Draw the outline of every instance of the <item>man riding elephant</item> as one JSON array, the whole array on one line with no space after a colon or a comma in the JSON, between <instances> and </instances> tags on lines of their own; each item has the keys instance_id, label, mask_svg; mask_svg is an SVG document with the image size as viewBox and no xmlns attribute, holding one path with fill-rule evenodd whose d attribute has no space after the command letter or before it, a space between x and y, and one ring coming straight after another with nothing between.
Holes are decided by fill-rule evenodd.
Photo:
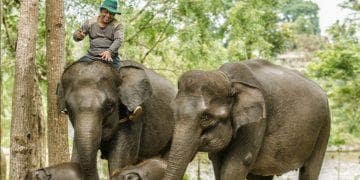
<instances>
[{"instance_id":1,"label":"man riding elephant","mask_svg":"<svg viewBox=\"0 0 360 180\"><path fill-rule=\"evenodd\" d=\"M78 60L85 61L103 60L105 61L112 62L115 67L118 68L120 67L120 59L118 55L118 50L123 42L124 36L124 28L115 17L116 14L121 14L121 12L117 10L117 0L105 0L100 7L100 14L96 17L89 20L86 20L82 27L74 32L73 37L75 41L80 41L84 39L86 35L89 35L90 41L90 46L88 52L89 53Z\"/></svg>"},{"instance_id":2,"label":"man riding elephant","mask_svg":"<svg viewBox=\"0 0 360 180\"><path fill-rule=\"evenodd\" d=\"M80 58L79 61L89 61L102 60L111 63L116 69L120 68L121 64L118 52L119 49L122 44L124 37L124 27L115 17L116 14L121 15L121 13L118 9L118 5L116 0L105 0L100 7L100 15L94 18L85 21L81 28L75 31L72 38L76 41L80 41L84 39L86 35L89 35L90 41L90 46L88 52L88 54ZM137 105L134 109L128 110L132 112L129 117L130 120L138 119L142 112L143 111L141 106Z\"/></svg>"}]
</instances>

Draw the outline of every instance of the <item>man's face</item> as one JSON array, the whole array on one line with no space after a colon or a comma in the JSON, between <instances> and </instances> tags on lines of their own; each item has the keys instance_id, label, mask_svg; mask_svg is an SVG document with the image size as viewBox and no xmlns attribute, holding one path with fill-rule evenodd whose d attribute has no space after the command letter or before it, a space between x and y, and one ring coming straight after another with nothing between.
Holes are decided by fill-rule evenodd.
<instances>
[{"instance_id":1,"label":"man's face","mask_svg":"<svg viewBox=\"0 0 360 180\"><path fill-rule=\"evenodd\" d=\"M107 10L102 8L100 11L100 15L104 23L110 23L114 18L115 14L110 12Z\"/></svg>"}]
</instances>

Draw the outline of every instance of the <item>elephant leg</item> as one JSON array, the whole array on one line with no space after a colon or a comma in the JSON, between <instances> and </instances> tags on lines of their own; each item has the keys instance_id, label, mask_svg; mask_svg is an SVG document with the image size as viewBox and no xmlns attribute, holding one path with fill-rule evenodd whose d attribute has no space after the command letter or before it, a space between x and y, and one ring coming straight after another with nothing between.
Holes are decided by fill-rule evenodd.
<instances>
[{"instance_id":1,"label":"elephant leg","mask_svg":"<svg viewBox=\"0 0 360 180\"><path fill-rule=\"evenodd\" d=\"M215 178L216 180L220 180L220 174L221 162L221 158L220 154L216 153L209 153L208 156L209 158L212 162L214 173L215 174Z\"/></svg>"},{"instance_id":2,"label":"elephant leg","mask_svg":"<svg viewBox=\"0 0 360 180\"><path fill-rule=\"evenodd\" d=\"M265 130L265 119L263 119L259 122L245 125L239 129L237 133L235 138L228 148L221 153L226 154L222 160L222 164L220 174L220 179L225 180L231 180L246 179L247 175L250 171L253 164L254 164L259 152L260 148L262 144Z\"/></svg>"},{"instance_id":3,"label":"elephant leg","mask_svg":"<svg viewBox=\"0 0 360 180\"><path fill-rule=\"evenodd\" d=\"M254 175L250 173L249 175L248 173L247 180L272 180L273 178L273 176L264 176Z\"/></svg>"},{"instance_id":4,"label":"elephant leg","mask_svg":"<svg viewBox=\"0 0 360 180\"><path fill-rule=\"evenodd\" d=\"M318 139L316 143L313 151L310 157L304 164L300 169L299 174L299 179L302 180L309 180L318 179L322 165L327 146L329 136L330 132L330 123L329 123L320 131Z\"/></svg>"},{"instance_id":5,"label":"elephant leg","mask_svg":"<svg viewBox=\"0 0 360 180\"><path fill-rule=\"evenodd\" d=\"M71 162L73 162L80 163L80 162L76 146L75 141L73 141L73 145L71 158Z\"/></svg>"},{"instance_id":6,"label":"elephant leg","mask_svg":"<svg viewBox=\"0 0 360 180\"><path fill-rule=\"evenodd\" d=\"M108 166L110 175L113 174L116 169L122 168L126 166L135 164L138 161L140 141L142 130L142 120L133 122L133 121L123 124L118 131L114 139L110 147L108 161Z\"/></svg>"},{"instance_id":7,"label":"elephant leg","mask_svg":"<svg viewBox=\"0 0 360 180\"><path fill-rule=\"evenodd\" d=\"M220 171L220 179L223 180L245 180L247 175L249 171L248 167L242 162L244 160L239 156L237 156L233 153L228 153L228 155L224 158Z\"/></svg>"}]
</instances>

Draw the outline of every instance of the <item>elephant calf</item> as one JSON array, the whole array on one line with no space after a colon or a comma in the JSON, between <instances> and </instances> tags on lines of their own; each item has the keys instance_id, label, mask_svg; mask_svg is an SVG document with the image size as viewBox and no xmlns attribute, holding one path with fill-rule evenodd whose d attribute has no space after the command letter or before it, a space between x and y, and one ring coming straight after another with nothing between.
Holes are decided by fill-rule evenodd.
<instances>
[{"instance_id":1,"label":"elephant calf","mask_svg":"<svg viewBox=\"0 0 360 180\"><path fill-rule=\"evenodd\" d=\"M159 180L163 178L164 172L166 168L167 164L165 160L158 158L153 158L151 159L145 160L145 161L139 164L134 166L130 166L118 172L117 172L111 176L111 180Z\"/></svg>"},{"instance_id":2,"label":"elephant calf","mask_svg":"<svg viewBox=\"0 0 360 180\"><path fill-rule=\"evenodd\" d=\"M78 163L73 163L67 162L69 163L65 163L54 165L49 167L43 168L36 170L30 172L26 175L25 180L83 180L83 174L80 167Z\"/></svg>"}]
</instances>

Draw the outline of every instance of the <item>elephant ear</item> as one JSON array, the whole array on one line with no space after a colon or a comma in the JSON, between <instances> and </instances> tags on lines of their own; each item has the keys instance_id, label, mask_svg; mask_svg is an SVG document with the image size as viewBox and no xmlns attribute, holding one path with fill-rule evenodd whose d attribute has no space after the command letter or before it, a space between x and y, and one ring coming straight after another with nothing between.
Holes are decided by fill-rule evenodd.
<instances>
[{"instance_id":1,"label":"elephant ear","mask_svg":"<svg viewBox=\"0 0 360 180\"><path fill-rule=\"evenodd\" d=\"M232 107L232 123L235 135L240 127L250 123L260 122L264 118L266 118L266 106L263 92L261 91L262 87L255 77L253 72L250 67L243 63L230 63L222 66L219 70L225 74L228 78L232 85L232 92L235 99L234 103Z\"/></svg>"},{"instance_id":2,"label":"elephant ear","mask_svg":"<svg viewBox=\"0 0 360 180\"><path fill-rule=\"evenodd\" d=\"M148 77L143 67L135 66L137 65L133 65L129 64L131 65L125 65L121 67L119 71L120 83L119 88L118 86L119 97L122 103L131 111L132 111L138 106L145 102L152 94L152 89L149 78Z\"/></svg>"},{"instance_id":3,"label":"elephant ear","mask_svg":"<svg viewBox=\"0 0 360 180\"><path fill-rule=\"evenodd\" d=\"M59 112L63 112L67 111L64 109L66 109L65 102L65 95L63 87L60 81L57 85L57 91L56 89L57 99L57 109Z\"/></svg>"},{"instance_id":4,"label":"elephant ear","mask_svg":"<svg viewBox=\"0 0 360 180\"><path fill-rule=\"evenodd\" d=\"M232 85L235 93L234 95L235 101L232 108L232 122L234 130L234 134L236 134L237 130L242 126L252 123L260 122L264 118L266 118L266 110L264 97L262 92L258 88L250 86L246 84L240 83L233 83Z\"/></svg>"}]
</instances>

